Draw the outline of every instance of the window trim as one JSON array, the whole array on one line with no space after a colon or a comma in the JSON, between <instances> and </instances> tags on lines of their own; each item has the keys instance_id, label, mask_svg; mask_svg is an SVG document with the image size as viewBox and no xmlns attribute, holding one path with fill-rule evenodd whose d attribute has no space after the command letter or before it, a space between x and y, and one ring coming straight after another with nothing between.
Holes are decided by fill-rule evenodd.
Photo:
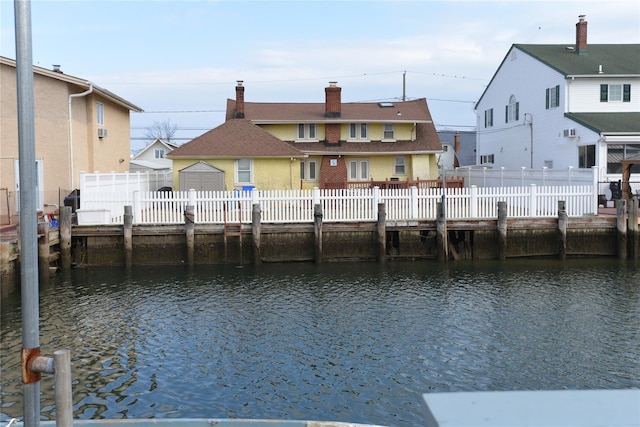
<instances>
[{"instance_id":1,"label":"window trim","mask_svg":"<svg viewBox=\"0 0 640 427\"><path fill-rule=\"evenodd\" d=\"M161 149L155 149L154 152L154 158L157 159L161 159L165 158L166 152L165 150L160 148Z\"/></svg>"},{"instance_id":2,"label":"window trim","mask_svg":"<svg viewBox=\"0 0 640 427\"><path fill-rule=\"evenodd\" d=\"M404 156L396 156L394 159L394 175L407 175L407 166L406 157ZM397 161L401 160L401 162L400 163ZM401 170L398 169L401 168Z\"/></svg>"},{"instance_id":3,"label":"window trim","mask_svg":"<svg viewBox=\"0 0 640 427\"><path fill-rule=\"evenodd\" d=\"M296 135L295 142L317 142L318 138L317 133L318 135L317 123L298 123L296 130Z\"/></svg>"},{"instance_id":4,"label":"window trim","mask_svg":"<svg viewBox=\"0 0 640 427\"><path fill-rule=\"evenodd\" d=\"M104 126L105 122L104 121L104 106L105 105L100 102L96 102L96 120L98 125L103 126Z\"/></svg>"},{"instance_id":5,"label":"window trim","mask_svg":"<svg viewBox=\"0 0 640 427\"><path fill-rule=\"evenodd\" d=\"M560 87L558 84L554 87L546 89L546 109L550 109L559 107L560 91Z\"/></svg>"},{"instance_id":6,"label":"window trim","mask_svg":"<svg viewBox=\"0 0 640 427\"><path fill-rule=\"evenodd\" d=\"M318 176L318 160L304 160L300 162L300 179L304 181L311 182L315 182L319 181ZM311 176L313 171L314 176ZM313 168L310 166L313 165Z\"/></svg>"},{"instance_id":7,"label":"window trim","mask_svg":"<svg viewBox=\"0 0 640 427\"><path fill-rule=\"evenodd\" d=\"M493 127L494 123L493 122L493 108L491 108L484 111L484 127L487 128Z\"/></svg>"},{"instance_id":8,"label":"window trim","mask_svg":"<svg viewBox=\"0 0 640 427\"><path fill-rule=\"evenodd\" d=\"M253 171L253 159L249 158L241 158L239 159L235 159L234 164L234 179L237 184L249 184L253 183L254 178ZM240 172L244 173L249 172L249 181L240 181ZM240 169L240 161L248 161L248 169Z\"/></svg>"},{"instance_id":9,"label":"window trim","mask_svg":"<svg viewBox=\"0 0 640 427\"><path fill-rule=\"evenodd\" d=\"M519 103L516 99L514 95L510 95L509 102L505 107L505 123L509 123L514 122L519 120Z\"/></svg>"},{"instance_id":10,"label":"window trim","mask_svg":"<svg viewBox=\"0 0 640 427\"><path fill-rule=\"evenodd\" d=\"M616 103L621 102L631 102L631 84L615 83L611 84L600 84L600 102L612 102ZM611 93L611 86L620 86L620 99L612 100L610 95Z\"/></svg>"},{"instance_id":11,"label":"window trim","mask_svg":"<svg viewBox=\"0 0 640 427\"><path fill-rule=\"evenodd\" d=\"M352 122L354 123L349 123L348 128L348 136L347 141L363 142L368 142L370 141L369 137L369 133L368 124L364 122Z\"/></svg>"},{"instance_id":12,"label":"window trim","mask_svg":"<svg viewBox=\"0 0 640 427\"><path fill-rule=\"evenodd\" d=\"M395 136L395 128L394 124L390 123L385 123L384 125L383 123L382 134L382 141L385 142L394 142L396 141ZM387 138L387 133L391 132L390 138Z\"/></svg>"},{"instance_id":13,"label":"window trim","mask_svg":"<svg viewBox=\"0 0 640 427\"><path fill-rule=\"evenodd\" d=\"M349 181L369 181L369 161L366 159L355 159L348 161L348 167ZM355 165L355 177L354 174L353 165Z\"/></svg>"}]
</instances>

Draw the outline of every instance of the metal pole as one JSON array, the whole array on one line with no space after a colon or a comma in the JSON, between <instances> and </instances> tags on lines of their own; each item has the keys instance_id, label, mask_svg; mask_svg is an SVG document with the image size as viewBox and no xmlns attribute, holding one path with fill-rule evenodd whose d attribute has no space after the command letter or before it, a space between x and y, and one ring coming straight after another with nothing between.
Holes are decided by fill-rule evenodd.
<instances>
[{"instance_id":1,"label":"metal pole","mask_svg":"<svg viewBox=\"0 0 640 427\"><path fill-rule=\"evenodd\" d=\"M55 370L55 392L56 414L56 427L73 427L72 394L71 363L70 350L59 350L54 352Z\"/></svg>"},{"instance_id":2,"label":"metal pole","mask_svg":"<svg viewBox=\"0 0 640 427\"><path fill-rule=\"evenodd\" d=\"M14 0L16 44L16 71L19 154L20 206L21 278L22 330L23 350L22 348L24 407L24 427L39 427L40 402L39 398L40 388L39 375L29 378L29 367L26 363L28 358L39 353L39 324L38 269L36 185L35 134L32 48L31 41L30 0Z\"/></svg>"}]
</instances>

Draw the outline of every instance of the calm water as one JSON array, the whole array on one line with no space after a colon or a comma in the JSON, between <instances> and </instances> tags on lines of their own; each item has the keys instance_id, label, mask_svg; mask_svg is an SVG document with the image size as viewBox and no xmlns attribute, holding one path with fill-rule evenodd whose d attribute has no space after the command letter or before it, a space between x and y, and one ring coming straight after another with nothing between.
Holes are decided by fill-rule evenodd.
<instances>
[{"instance_id":1,"label":"calm water","mask_svg":"<svg viewBox=\"0 0 640 427\"><path fill-rule=\"evenodd\" d=\"M421 393L452 391L617 388L640 388L640 270L636 264L614 260L530 261L455 263L443 268L434 262L331 264L284 264L243 267L204 267L191 270L176 267L124 269L83 268L41 285L41 343L43 355L61 349L71 349L76 418L141 418L145 417L318 419L383 424L391 426L413 426L422 424ZM19 351L21 344L19 296L16 292L1 304L1 418L22 417ZM41 386L43 419L53 418L52 375L45 375Z\"/></svg>"}]
</instances>

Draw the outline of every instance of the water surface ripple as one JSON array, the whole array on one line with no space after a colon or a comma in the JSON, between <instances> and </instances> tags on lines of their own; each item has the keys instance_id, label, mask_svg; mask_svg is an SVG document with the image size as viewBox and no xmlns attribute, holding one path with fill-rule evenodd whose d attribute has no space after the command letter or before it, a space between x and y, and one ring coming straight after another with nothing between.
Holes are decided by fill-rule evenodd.
<instances>
[{"instance_id":1,"label":"water surface ripple","mask_svg":"<svg viewBox=\"0 0 640 427\"><path fill-rule=\"evenodd\" d=\"M138 268L128 271L117 268L79 268L41 285L41 347L44 355L63 348L71 349L75 417L81 419L104 418L254 418L317 419L405 426L422 425L421 393L454 391L619 388L640 387L640 272L636 265L615 260L529 261L454 263L444 266L429 262L373 264L283 264L237 267L222 266L187 268L166 267ZM19 358L21 340L19 295L17 291L1 302L1 418L22 417L22 395ZM52 376L44 375L41 387L43 420L55 416Z\"/></svg>"}]
</instances>

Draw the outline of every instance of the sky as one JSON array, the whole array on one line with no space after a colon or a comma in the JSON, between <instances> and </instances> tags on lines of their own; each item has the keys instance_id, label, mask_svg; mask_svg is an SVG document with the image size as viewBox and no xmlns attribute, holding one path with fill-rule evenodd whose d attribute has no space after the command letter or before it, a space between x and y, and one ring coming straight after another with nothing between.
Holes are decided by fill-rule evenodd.
<instances>
[{"instance_id":1,"label":"sky","mask_svg":"<svg viewBox=\"0 0 640 427\"><path fill-rule=\"evenodd\" d=\"M116 94L145 110L141 113L131 113L132 150L148 144L144 137L154 123L169 123L178 128L174 141L181 144L223 123L227 98L235 99L236 80L244 80L246 102L324 102L324 88L333 80L342 88L342 102L391 101L426 98L437 130L474 130L476 120L473 108L512 44L575 44L575 26L579 15L586 15L589 43L640 43L640 1L547 1L243 1L152 1L73 1L31 0L32 53L34 65L50 69L57 63L66 74L85 79ZM14 0L0 0L0 55L15 59Z\"/></svg>"}]
</instances>

